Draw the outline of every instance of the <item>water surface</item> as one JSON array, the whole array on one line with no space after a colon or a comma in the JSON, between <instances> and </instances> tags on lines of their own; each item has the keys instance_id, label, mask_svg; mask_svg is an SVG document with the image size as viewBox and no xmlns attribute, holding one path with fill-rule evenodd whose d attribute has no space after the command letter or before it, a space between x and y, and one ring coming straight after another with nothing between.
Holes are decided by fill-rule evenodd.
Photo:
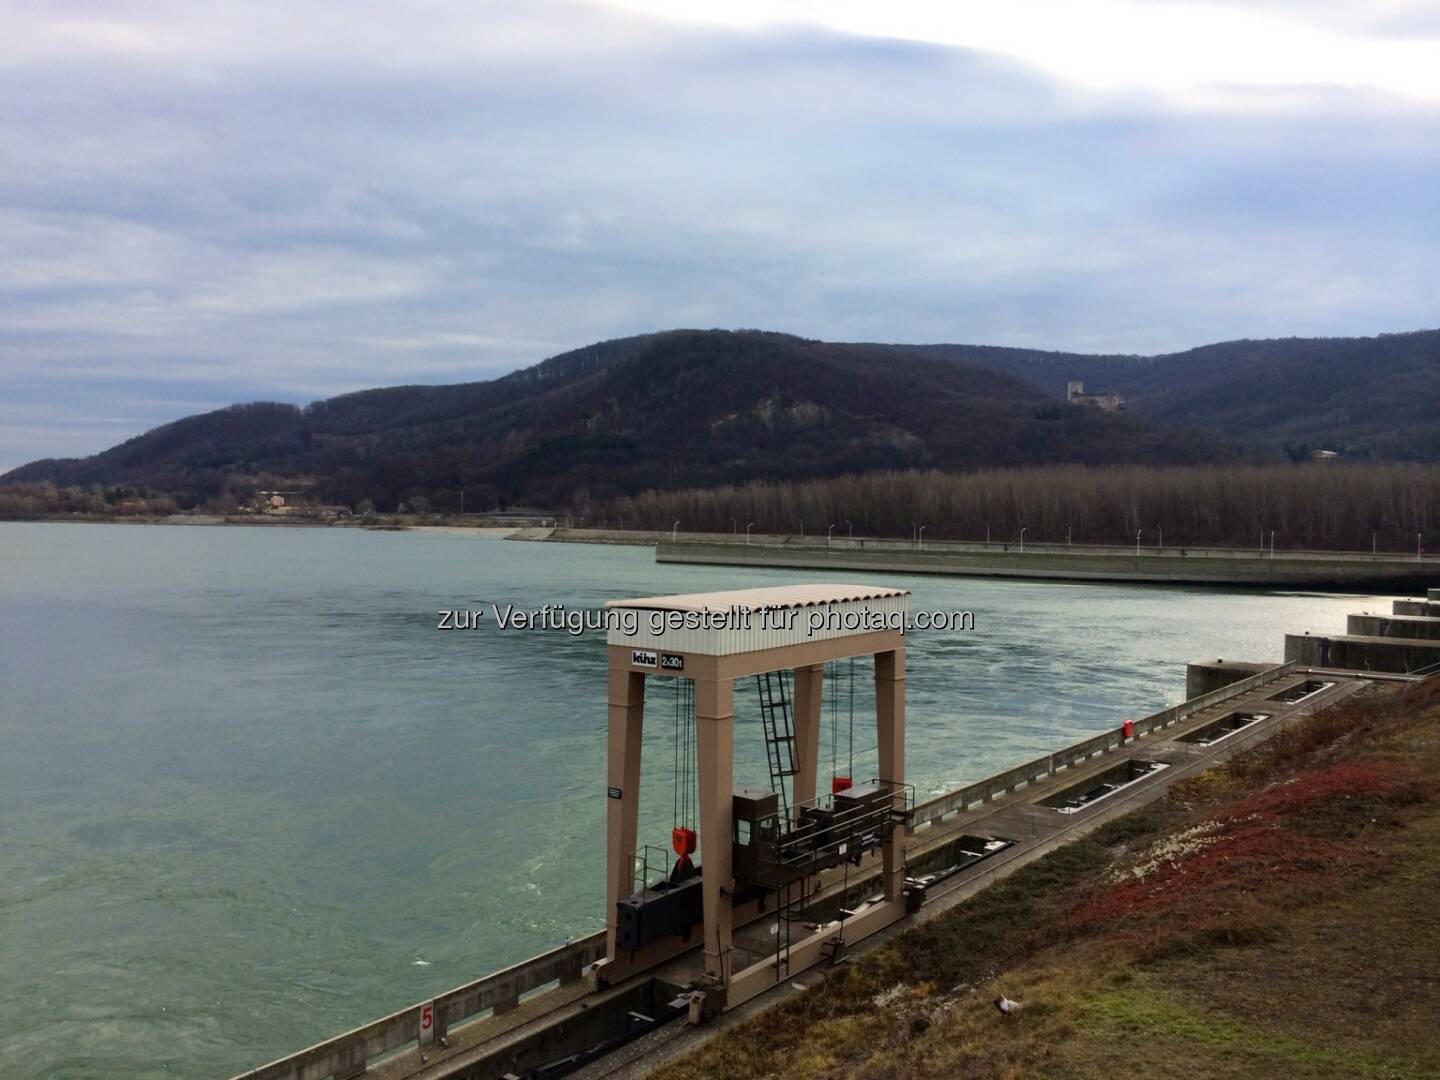
<instances>
[{"instance_id":1,"label":"water surface","mask_svg":"<svg viewBox=\"0 0 1440 1080\"><path fill-rule=\"evenodd\" d=\"M436 631L438 610L499 605L593 607L610 598L825 579L827 572L656 565L649 549L507 542L469 537L328 529L0 524L0 1076L227 1076L602 926L605 760L605 652L602 638L553 632ZM845 573L843 578L912 588L912 607L974 610L975 631L913 636L908 663L908 768L922 799L1181 699L1187 658L1279 659L1286 629L1339 629L1364 598ZM673 703L667 683L651 693L642 812L645 839L665 846L672 817ZM737 782L765 779L758 718L744 689L737 696ZM875 772L868 678L856 680L855 775ZM837 718L839 771L850 767L848 691ZM833 739L825 727L821 752L828 769Z\"/></svg>"}]
</instances>

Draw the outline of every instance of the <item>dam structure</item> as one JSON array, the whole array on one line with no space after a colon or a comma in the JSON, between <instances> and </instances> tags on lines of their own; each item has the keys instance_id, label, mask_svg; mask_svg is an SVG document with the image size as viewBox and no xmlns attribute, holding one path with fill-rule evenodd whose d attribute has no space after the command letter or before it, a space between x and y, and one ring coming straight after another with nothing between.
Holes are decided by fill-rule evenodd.
<instances>
[{"instance_id":1,"label":"dam structure","mask_svg":"<svg viewBox=\"0 0 1440 1080\"><path fill-rule=\"evenodd\" d=\"M833 536L823 539L800 537L714 537L688 539L678 536L655 540L655 561L665 563L928 574L1051 580L1221 586L1270 589L1312 589L1359 592L1393 592L1424 589L1440 577L1440 558L1419 551L1406 554L1289 551L1269 549L1196 548L1137 542L1135 546L1079 545L1028 542L1022 537L1013 542L929 541L920 536L911 541Z\"/></svg>"},{"instance_id":2,"label":"dam structure","mask_svg":"<svg viewBox=\"0 0 1440 1080\"><path fill-rule=\"evenodd\" d=\"M1302 663L1378 672L1407 673L1430 670L1440 666L1440 589L1430 588L1424 598L1393 600L1390 614L1358 613L1347 618L1347 633L1341 635L1319 634L1287 634L1285 641L1285 658Z\"/></svg>"},{"instance_id":3,"label":"dam structure","mask_svg":"<svg viewBox=\"0 0 1440 1080\"><path fill-rule=\"evenodd\" d=\"M252 1080L580 1077L644 1073L714 1035L719 1017L753 1015L793 993L797 974L831 967L971 896L1008 873L1161 796L1175 782L1202 772L1377 683L1416 681L1440 670L1422 649L1440 644L1440 615L1363 616L1365 634L1297 638L1333 644L1321 663L1318 646L1286 644L1286 661L1277 665L1204 658L1187 666L1187 700L922 802L905 781L905 684L925 673L906 670L904 637L891 624L907 610L908 591L881 585L808 584L785 587L611 601L607 609L645 614L630 632L615 623L607 634L607 787L605 881L595 883L597 905L604 896L605 928L242 1074ZM864 778L832 772L825 784L815 748L827 691L859 677L874 681L874 715L861 724L880 741L879 776ZM647 765L673 769L677 796L669 849L648 847L638 832L635 799L642 768L641 743L650 703L654 714L675 715L675 759ZM758 725L737 726L733 690L737 680L756 680L770 786L736 789L730 779L734 738ZM1396 604L1438 604L1440 588Z\"/></svg>"}]
</instances>

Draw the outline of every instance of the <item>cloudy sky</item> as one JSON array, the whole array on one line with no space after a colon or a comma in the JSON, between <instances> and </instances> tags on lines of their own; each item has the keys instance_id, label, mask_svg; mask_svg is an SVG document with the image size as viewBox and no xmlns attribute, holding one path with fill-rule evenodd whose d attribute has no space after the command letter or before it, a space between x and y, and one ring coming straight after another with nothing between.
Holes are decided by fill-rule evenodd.
<instances>
[{"instance_id":1,"label":"cloudy sky","mask_svg":"<svg viewBox=\"0 0 1440 1080\"><path fill-rule=\"evenodd\" d=\"M965 342L1149 353L1242 336L1362 334L1440 326L1440 3L1259 0L1200 4L1095 0L918 3L911 0L468 0L464 2L0 0L0 469L38 457L89 454L169 419L242 400L308 400L374 385L484 379L594 340L666 327L764 327L830 339Z\"/></svg>"}]
</instances>

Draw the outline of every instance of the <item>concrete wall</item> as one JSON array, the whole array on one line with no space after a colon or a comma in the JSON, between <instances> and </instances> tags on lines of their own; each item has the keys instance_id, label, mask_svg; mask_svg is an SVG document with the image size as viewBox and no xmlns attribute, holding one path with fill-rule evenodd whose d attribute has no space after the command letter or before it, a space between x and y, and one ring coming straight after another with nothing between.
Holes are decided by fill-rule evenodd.
<instances>
[{"instance_id":1,"label":"concrete wall","mask_svg":"<svg viewBox=\"0 0 1440 1080\"><path fill-rule=\"evenodd\" d=\"M1306 666L1324 667L1366 671L1404 673L1440 663L1440 640L1430 640L1341 635L1317 635L1287 634L1285 640L1285 659Z\"/></svg>"},{"instance_id":2,"label":"concrete wall","mask_svg":"<svg viewBox=\"0 0 1440 1080\"><path fill-rule=\"evenodd\" d=\"M1392 616L1369 614L1352 614L1347 617L1347 635L1420 639L1440 639L1440 618L1429 618L1417 616Z\"/></svg>"},{"instance_id":3,"label":"concrete wall","mask_svg":"<svg viewBox=\"0 0 1440 1080\"><path fill-rule=\"evenodd\" d=\"M1276 665L1264 663L1216 660L1198 661L1188 664L1186 670L1186 699L1192 699L1229 685L1268 669Z\"/></svg>"},{"instance_id":4,"label":"concrete wall","mask_svg":"<svg viewBox=\"0 0 1440 1080\"><path fill-rule=\"evenodd\" d=\"M1417 600L1393 600L1392 605L1392 611L1394 615L1427 617L1432 618L1440 617L1440 602L1436 602Z\"/></svg>"},{"instance_id":5,"label":"concrete wall","mask_svg":"<svg viewBox=\"0 0 1440 1080\"><path fill-rule=\"evenodd\" d=\"M1182 555L1176 550L1127 554L1028 550L1022 552L1015 546L965 551L886 547L878 549L846 545L782 545L679 541L660 541L656 546L657 562L810 568L1073 580L1254 586L1266 588L1295 587L1368 590L1424 588L1440 574L1440 560L1428 559L1428 565L1400 558L1279 554L1275 557L1201 554Z\"/></svg>"}]
</instances>

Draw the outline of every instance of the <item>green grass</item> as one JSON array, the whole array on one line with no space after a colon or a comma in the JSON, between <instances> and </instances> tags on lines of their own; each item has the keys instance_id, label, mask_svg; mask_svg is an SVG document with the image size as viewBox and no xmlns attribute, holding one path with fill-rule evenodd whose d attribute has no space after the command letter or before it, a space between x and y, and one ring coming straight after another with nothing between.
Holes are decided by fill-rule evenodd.
<instances>
[{"instance_id":1,"label":"green grass","mask_svg":"<svg viewBox=\"0 0 1440 1080\"><path fill-rule=\"evenodd\" d=\"M1126 1037L1150 1043L1137 1054L1152 1061L1179 1060L1201 1063L1221 1052L1229 1057L1242 1056L1258 1067L1290 1076L1433 1078L1432 1069L1397 1055L1331 1041L1316 1031L1296 1033L1279 1029L1273 1024L1248 1024L1163 991L1151 979L1136 979L1124 988L1106 990L1083 997L1075 1010L1080 1026L1094 1029L1086 1033L1088 1039ZM1277 994L1286 989L1277 985Z\"/></svg>"}]
</instances>

